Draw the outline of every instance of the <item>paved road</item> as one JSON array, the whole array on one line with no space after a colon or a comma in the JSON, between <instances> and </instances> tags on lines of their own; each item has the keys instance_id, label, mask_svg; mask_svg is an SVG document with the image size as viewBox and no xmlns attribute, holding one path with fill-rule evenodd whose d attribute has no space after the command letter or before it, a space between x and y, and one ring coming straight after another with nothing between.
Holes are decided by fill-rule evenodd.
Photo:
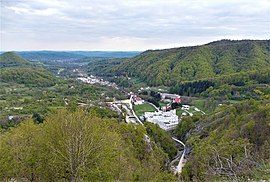
<instances>
[{"instance_id":1,"label":"paved road","mask_svg":"<svg viewBox=\"0 0 270 182\"><path fill-rule=\"evenodd\" d=\"M186 150L186 148L185 144L181 141L174 137L172 137L173 140L179 143L184 146L184 150L179 162L176 168L175 173L176 174L180 174L182 171L183 166L184 168L184 158ZM137 116L134 111L132 105L131 101L132 97L128 100L120 101L120 103L124 103L129 105L130 107L130 109L132 113L137 120L141 125L144 125ZM159 110L156 106L151 103L149 104L151 104L158 110ZM116 102L114 102L114 103L118 103ZM149 138L147 135L146 136ZM118 102L119 103L119 100Z\"/></svg>"},{"instance_id":2,"label":"paved road","mask_svg":"<svg viewBox=\"0 0 270 182\"><path fill-rule=\"evenodd\" d=\"M158 111L159 111L159 108L154 105L154 104L150 102L145 102L151 105Z\"/></svg>"},{"instance_id":3,"label":"paved road","mask_svg":"<svg viewBox=\"0 0 270 182\"><path fill-rule=\"evenodd\" d=\"M173 137L172 138L172 139L184 146L184 150L179 162L176 168L175 174L180 174L182 171L183 166L184 168L184 158L186 150L186 148L185 144L181 141Z\"/></svg>"}]
</instances>

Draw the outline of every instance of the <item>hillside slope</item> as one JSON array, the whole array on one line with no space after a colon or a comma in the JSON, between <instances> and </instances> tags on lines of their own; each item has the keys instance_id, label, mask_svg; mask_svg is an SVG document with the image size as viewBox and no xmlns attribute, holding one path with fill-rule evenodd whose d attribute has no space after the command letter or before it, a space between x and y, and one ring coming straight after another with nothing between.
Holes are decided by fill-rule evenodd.
<instances>
[{"instance_id":1,"label":"hillside slope","mask_svg":"<svg viewBox=\"0 0 270 182\"><path fill-rule=\"evenodd\" d=\"M13 52L7 52L0 55L0 82L5 82L7 83L12 82L21 84L25 84L29 86L50 86L54 85L57 81L58 79L48 71L42 68L38 68L33 64L32 63L27 61L20 56Z\"/></svg>"},{"instance_id":2,"label":"hillside slope","mask_svg":"<svg viewBox=\"0 0 270 182\"><path fill-rule=\"evenodd\" d=\"M221 41L213 42L202 46L184 47L161 50L155 50L147 51L135 57L122 62L120 65L112 65L110 72L111 71L118 75L127 74L132 77L138 77L148 84L153 86L160 85L172 86L183 81L189 81L209 78L222 75L226 75L243 71L258 70L266 68L270 68L270 40L247 40L237 41L223 40Z\"/></svg>"},{"instance_id":3,"label":"hillside slope","mask_svg":"<svg viewBox=\"0 0 270 182\"><path fill-rule=\"evenodd\" d=\"M223 179L227 182L229 178L233 181L246 181L247 178L257 180L259 179L270 180L269 168L270 164L270 138L269 134L270 130L270 105L269 101L251 101L242 102L242 103L221 108L211 115L200 119L192 118L184 118L176 130L176 135L180 138L186 140L186 144L192 149L191 154L188 158L188 162L185 167L183 173L184 181L213 181Z\"/></svg>"},{"instance_id":4,"label":"hillside slope","mask_svg":"<svg viewBox=\"0 0 270 182\"><path fill-rule=\"evenodd\" d=\"M0 55L0 68L13 67L28 67L32 65L33 64L29 62L20 56L13 52L7 52Z\"/></svg>"},{"instance_id":5,"label":"hillside slope","mask_svg":"<svg viewBox=\"0 0 270 182\"><path fill-rule=\"evenodd\" d=\"M58 79L56 77L46 70L41 68L35 68L37 69L29 68L3 68L5 69L0 69L0 82L13 82L21 84L25 84L31 86L46 86L44 87L55 85Z\"/></svg>"}]
</instances>

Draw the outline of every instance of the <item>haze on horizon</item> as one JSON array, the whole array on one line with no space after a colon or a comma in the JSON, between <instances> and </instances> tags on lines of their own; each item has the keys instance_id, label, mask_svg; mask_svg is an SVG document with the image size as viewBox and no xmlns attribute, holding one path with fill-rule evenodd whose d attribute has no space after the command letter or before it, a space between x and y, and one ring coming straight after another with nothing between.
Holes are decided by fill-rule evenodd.
<instances>
[{"instance_id":1,"label":"haze on horizon","mask_svg":"<svg viewBox=\"0 0 270 182\"><path fill-rule=\"evenodd\" d=\"M264 0L165 0L82 0L78 1L74 0L1 0L1 51L5 51L14 50L18 51L33 50L82 50L121 51L141 51L149 49L158 49L202 44L221 39L270 39L270 0Z\"/></svg>"}]
</instances>

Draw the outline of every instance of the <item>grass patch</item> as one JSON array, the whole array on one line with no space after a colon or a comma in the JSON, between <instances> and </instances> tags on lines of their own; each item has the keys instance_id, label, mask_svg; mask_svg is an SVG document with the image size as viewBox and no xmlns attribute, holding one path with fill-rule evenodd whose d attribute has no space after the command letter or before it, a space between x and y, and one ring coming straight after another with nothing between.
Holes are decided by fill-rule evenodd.
<instances>
[{"instance_id":1,"label":"grass patch","mask_svg":"<svg viewBox=\"0 0 270 182\"><path fill-rule=\"evenodd\" d=\"M180 117L181 117L181 116L183 112L184 111L180 108L177 108L176 111L176 115Z\"/></svg>"},{"instance_id":2,"label":"grass patch","mask_svg":"<svg viewBox=\"0 0 270 182\"><path fill-rule=\"evenodd\" d=\"M161 107L166 106L167 106L168 102L161 102L163 101L159 102L159 104Z\"/></svg>"},{"instance_id":3,"label":"grass patch","mask_svg":"<svg viewBox=\"0 0 270 182\"><path fill-rule=\"evenodd\" d=\"M143 114L146 112L153 112L157 110L151 105L149 104L142 104L140 105L136 105L134 106L134 110L137 116L145 115Z\"/></svg>"},{"instance_id":4,"label":"grass patch","mask_svg":"<svg viewBox=\"0 0 270 182\"><path fill-rule=\"evenodd\" d=\"M154 91L159 92L168 92L169 88L169 87L164 86L160 86L158 87L151 87L148 89Z\"/></svg>"},{"instance_id":5,"label":"grass patch","mask_svg":"<svg viewBox=\"0 0 270 182\"><path fill-rule=\"evenodd\" d=\"M203 99L197 99L199 100L194 100L191 102L191 106L192 105L196 107L201 110L204 108L204 102L207 100Z\"/></svg>"},{"instance_id":6,"label":"grass patch","mask_svg":"<svg viewBox=\"0 0 270 182\"><path fill-rule=\"evenodd\" d=\"M232 104L235 104L240 102L242 101L234 100L230 100L228 101Z\"/></svg>"},{"instance_id":7,"label":"grass patch","mask_svg":"<svg viewBox=\"0 0 270 182\"><path fill-rule=\"evenodd\" d=\"M269 181L270 179L270 163L266 163L264 164L258 168L253 172L253 175L256 181Z\"/></svg>"},{"instance_id":8,"label":"grass patch","mask_svg":"<svg viewBox=\"0 0 270 182\"><path fill-rule=\"evenodd\" d=\"M49 106L48 109L53 110L60 109L64 109L66 107L60 106Z\"/></svg>"}]
</instances>

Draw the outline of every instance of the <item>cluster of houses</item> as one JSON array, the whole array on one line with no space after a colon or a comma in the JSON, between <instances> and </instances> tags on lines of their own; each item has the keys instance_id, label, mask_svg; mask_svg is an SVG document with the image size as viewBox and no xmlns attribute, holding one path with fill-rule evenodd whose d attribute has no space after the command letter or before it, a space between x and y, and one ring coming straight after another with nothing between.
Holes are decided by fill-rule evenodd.
<instances>
[{"instance_id":1,"label":"cluster of houses","mask_svg":"<svg viewBox=\"0 0 270 182\"><path fill-rule=\"evenodd\" d=\"M161 97L161 101L165 102L169 102L168 103L167 105L162 107L161 110L164 111L169 111L173 109L172 106L172 104L177 104L177 105L181 104L181 97L179 95L173 94L164 93L160 93Z\"/></svg>"},{"instance_id":2,"label":"cluster of houses","mask_svg":"<svg viewBox=\"0 0 270 182\"><path fill-rule=\"evenodd\" d=\"M85 83L90 84L99 84L104 86L115 87L113 88L119 89L116 84L116 83L111 82L107 81L104 80L96 77L96 76L91 75L89 76L83 77L79 77L76 79L80 80Z\"/></svg>"}]
</instances>

